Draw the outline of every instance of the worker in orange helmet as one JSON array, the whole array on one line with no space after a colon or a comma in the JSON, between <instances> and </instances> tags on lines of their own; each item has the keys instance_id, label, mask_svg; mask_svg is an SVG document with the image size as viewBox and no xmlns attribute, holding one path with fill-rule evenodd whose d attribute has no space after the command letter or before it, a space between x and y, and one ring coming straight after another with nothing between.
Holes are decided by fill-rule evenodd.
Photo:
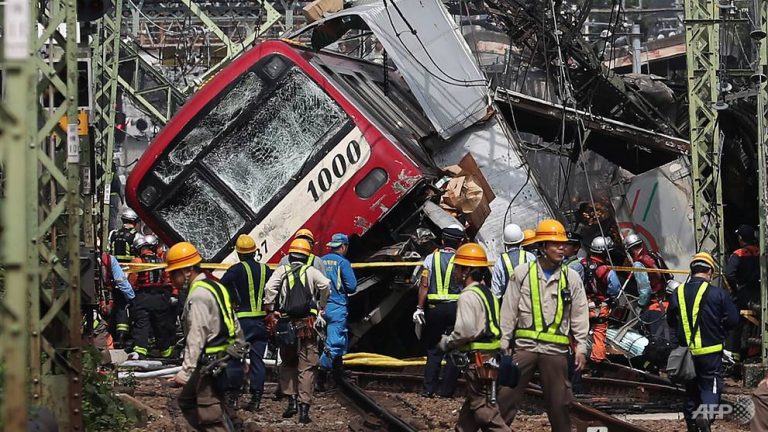
<instances>
[{"instance_id":1,"label":"worker in orange helmet","mask_svg":"<svg viewBox=\"0 0 768 432\"><path fill-rule=\"evenodd\" d=\"M532 229L524 229L523 232L524 238L522 242L521 241L521 246L524 250L536 254L536 231Z\"/></svg>"},{"instance_id":2,"label":"worker in orange helmet","mask_svg":"<svg viewBox=\"0 0 768 432\"><path fill-rule=\"evenodd\" d=\"M205 276L200 266L202 259L197 249L189 242L181 242L172 246L167 254L167 271L174 286L180 289L190 287L182 315L186 339L181 370L168 381L172 386L184 386L178 398L179 407L190 426L196 430L211 432L227 432L233 430L238 417L232 405L227 403L229 383L236 378L228 376L233 368L227 367L230 362L242 362L248 349L235 314L232 300L225 286Z\"/></svg>"},{"instance_id":3,"label":"worker in orange helmet","mask_svg":"<svg viewBox=\"0 0 768 432\"><path fill-rule=\"evenodd\" d=\"M504 351L514 349L513 360L518 366L521 375L515 388L503 387L499 388L499 405L501 414L509 426L514 421L518 403L535 371L539 370L551 429L555 432L571 432L569 410L572 399L568 369L568 357L572 337L576 343L575 368L579 372L586 364L587 341L589 329L589 313L586 295L582 281L577 272L563 264L568 238L564 226L556 220L543 220L537 226L535 238L538 251L537 260L515 268L501 303L501 326L502 332L501 347Z\"/></svg>"},{"instance_id":4,"label":"worker in orange helmet","mask_svg":"<svg viewBox=\"0 0 768 432\"><path fill-rule=\"evenodd\" d=\"M310 253L306 264L314 267L323 274L327 274L327 269L323 260L312 252L314 249L316 242L313 232L305 227L297 231L293 239L303 239L310 243ZM289 256L285 255L279 262L280 265L284 265L289 263Z\"/></svg>"},{"instance_id":5,"label":"worker in orange helmet","mask_svg":"<svg viewBox=\"0 0 768 432\"><path fill-rule=\"evenodd\" d=\"M510 430L500 414L493 392L496 383L497 367L488 365L494 363L500 351L499 301L488 285L492 279L485 250L477 243L467 243L459 247L454 256L454 262L457 279L465 286L458 297L456 317L452 332L442 337L438 345L443 352L458 350L467 354L469 363L464 373L467 385L466 399L460 411L455 430L459 432L491 431L506 432Z\"/></svg>"},{"instance_id":6,"label":"worker in orange helmet","mask_svg":"<svg viewBox=\"0 0 768 432\"><path fill-rule=\"evenodd\" d=\"M307 263L311 253L311 245L306 239L298 238L292 241L289 248L289 264L279 266L265 284L264 309L277 322L275 334L281 352L282 364L280 372L280 386L289 398L287 409L282 414L283 418L290 418L299 413L299 423L310 424L309 410L312 402L315 378L319 357L317 333L324 332L325 323L323 313L329 293L330 281L325 275Z\"/></svg>"}]
</instances>

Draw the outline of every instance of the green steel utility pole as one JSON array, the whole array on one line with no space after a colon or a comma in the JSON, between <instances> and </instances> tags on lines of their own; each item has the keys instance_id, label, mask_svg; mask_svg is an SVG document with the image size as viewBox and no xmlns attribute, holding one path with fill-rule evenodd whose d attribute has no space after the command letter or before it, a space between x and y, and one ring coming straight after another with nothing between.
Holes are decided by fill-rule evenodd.
<instances>
[{"instance_id":1,"label":"green steel utility pole","mask_svg":"<svg viewBox=\"0 0 768 432\"><path fill-rule=\"evenodd\" d=\"M27 430L29 366L29 293L37 288L37 278L33 273L37 267L31 263L37 254L32 241L37 213L36 206L28 205L34 201L34 195L30 195L29 184L36 182L36 148L34 138L37 130L34 92L30 91L37 80L37 71L34 58L30 56L34 42L37 37L33 12L29 0L7 0L2 8L3 15L2 56L0 61L5 75L4 80L5 96L0 102L0 169L4 184L0 197L0 258L4 271L3 290L5 295L0 296L0 352L5 369L4 376L4 394L0 396L2 403L2 417L7 431Z\"/></svg>"},{"instance_id":2,"label":"green steel utility pole","mask_svg":"<svg viewBox=\"0 0 768 432\"><path fill-rule=\"evenodd\" d=\"M720 51L719 42L719 10L716 0L684 0L688 96L693 189L694 193L694 237L699 248L710 249L721 270L725 259L723 224L721 175L720 170L721 157L720 134L717 122L717 113L713 106L718 101L717 78Z\"/></svg>"}]
</instances>

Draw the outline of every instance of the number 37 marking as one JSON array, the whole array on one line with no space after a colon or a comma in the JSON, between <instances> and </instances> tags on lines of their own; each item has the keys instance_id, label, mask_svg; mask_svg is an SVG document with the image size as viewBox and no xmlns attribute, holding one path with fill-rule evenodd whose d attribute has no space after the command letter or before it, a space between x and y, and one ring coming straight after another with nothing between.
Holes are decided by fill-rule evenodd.
<instances>
[{"instance_id":1,"label":"number 37 marking","mask_svg":"<svg viewBox=\"0 0 768 432\"><path fill-rule=\"evenodd\" d=\"M263 258L267 257L268 252L267 243L266 239L261 242L260 247L256 249L255 254L255 261L260 262Z\"/></svg>"},{"instance_id":2,"label":"number 37 marking","mask_svg":"<svg viewBox=\"0 0 768 432\"><path fill-rule=\"evenodd\" d=\"M348 144L345 152L339 153L332 158L331 169L327 168L322 168L319 172L316 179L310 180L307 191L311 194L315 202L319 201L320 194L328 191L336 180L342 178L346 173L348 166L352 165L359 161L361 157L361 151L359 143L353 139Z\"/></svg>"}]
</instances>

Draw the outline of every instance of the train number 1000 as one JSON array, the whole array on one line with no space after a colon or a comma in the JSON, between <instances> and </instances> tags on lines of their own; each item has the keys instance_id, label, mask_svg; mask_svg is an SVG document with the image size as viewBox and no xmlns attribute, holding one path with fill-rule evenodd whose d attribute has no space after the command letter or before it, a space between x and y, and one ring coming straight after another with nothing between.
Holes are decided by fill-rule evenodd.
<instances>
[{"instance_id":1,"label":"train number 1000","mask_svg":"<svg viewBox=\"0 0 768 432\"><path fill-rule=\"evenodd\" d=\"M360 160L361 156L361 148L357 141L353 140L348 143L345 152L337 153L332 160L330 169L327 167L322 168L318 173L316 179L310 180L307 191L312 195L314 202L319 201L321 194L330 190L334 182L343 177L346 173L348 168Z\"/></svg>"}]
</instances>

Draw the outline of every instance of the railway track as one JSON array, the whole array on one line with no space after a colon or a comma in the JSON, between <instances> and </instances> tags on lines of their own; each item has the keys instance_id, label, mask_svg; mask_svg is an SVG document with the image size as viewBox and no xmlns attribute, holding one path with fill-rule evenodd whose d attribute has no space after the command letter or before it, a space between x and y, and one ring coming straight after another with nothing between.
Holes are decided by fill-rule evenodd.
<instances>
[{"instance_id":1,"label":"railway track","mask_svg":"<svg viewBox=\"0 0 768 432\"><path fill-rule=\"evenodd\" d=\"M355 425L350 425L350 429L356 432L370 431L417 432L418 430L401 417L395 413L386 408L373 397L355 383L354 380L346 377L340 377L336 379L337 387L336 397L347 406L351 406L363 415L362 421Z\"/></svg>"}]
</instances>

